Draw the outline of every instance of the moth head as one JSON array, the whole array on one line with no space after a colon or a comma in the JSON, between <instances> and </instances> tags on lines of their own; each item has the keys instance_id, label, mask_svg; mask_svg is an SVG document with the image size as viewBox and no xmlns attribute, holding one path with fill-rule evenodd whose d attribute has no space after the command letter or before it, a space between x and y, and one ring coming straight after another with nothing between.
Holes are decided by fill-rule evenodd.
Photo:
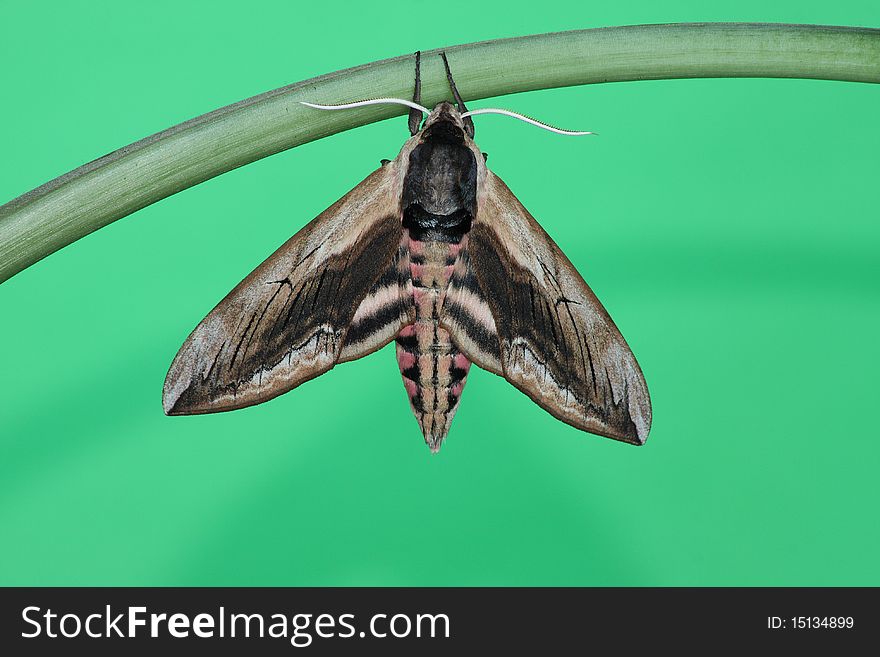
<instances>
[{"instance_id":1,"label":"moth head","mask_svg":"<svg viewBox=\"0 0 880 657\"><path fill-rule=\"evenodd\" d=\"M464 119L458 109L451 103L444 101L435 106L425 120L421 130L421 141L433 141L459 143L463 143L469 134Z\"/></svg>"}]
</instances>

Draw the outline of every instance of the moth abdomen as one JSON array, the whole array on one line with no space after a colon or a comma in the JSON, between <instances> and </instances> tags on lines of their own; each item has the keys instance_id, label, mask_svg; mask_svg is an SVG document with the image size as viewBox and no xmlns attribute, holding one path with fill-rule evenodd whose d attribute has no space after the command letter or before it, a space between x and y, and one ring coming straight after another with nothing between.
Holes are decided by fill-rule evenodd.
<instances>
[{"instance_id":1,"label":"moth abdomen","mask_svg":"<svg viewBox=\"0 0 880 657\"><path fill-rule=\"evenodd\" d=\"M462 248L462 243L442 240L423 241L416 238L407 230L409 236L412 301L416 320L403 328L397 336L397 360L413 412L422 430L426 443L433 452L439 450L455 414L471 363L454 343L448 331L440 325L442 306L455 261Z\"/></svg>"}]
</instances>

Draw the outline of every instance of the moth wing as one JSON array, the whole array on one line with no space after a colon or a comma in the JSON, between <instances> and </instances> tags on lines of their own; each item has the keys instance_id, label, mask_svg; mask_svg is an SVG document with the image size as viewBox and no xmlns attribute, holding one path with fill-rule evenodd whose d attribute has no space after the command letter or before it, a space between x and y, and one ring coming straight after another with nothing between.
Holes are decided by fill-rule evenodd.
<instances>
[{"instance_id":1,"label":"moth wing","mask_svg":"<svg viewBox=\"0 0 880 657\"><path fill-rule=\"evenodd\" d=\"M471 281L468 285L462 269L454 272L453 279L463 282L451 290L452 311L446 323L456 343L474 362L500 374L555 417L585 431L636 444L644 444L651 426L651 404L646 384L637 361L610 316L564 254L498 177L487 171L485 193L478 201L478 211L467 240ZM494 352L490 321L484 316L487 308L494 323ZM465 329L467 324L477 324L486 332ZM472 312L460 311L469 306Z\"/></svg>"},{"instance_id":2,"label":"moth wing","mask_svg":"<svg viewBox=\"0 0 880 657\"><path fill-rule=\"evenodd\" d=\"M474 363L480 367L499 375L504 376L498 331L495 320L493 305L489 303L488 296L476 275L468 244L472 243L473 230L471 230L464 247L459 251L449 280L440 315L440 323L450 334L457 347Z\"/></svg>"},{"instance_id":3,"label":"moth wing","mask_svg":"<svg viewBox=\"0 0 880 657\"><path fill-rule=\"evenodd\" d=\"M332 368L337 362L361 357L388 343L399 331L407 313L398 293L402 229L399 214L399 175L394 161L371 174L354 189L304 227L242 281L204 318L183 344L168 371L163 390L163 404L166 414L197 414L236 409L269 400Z\"/></svg>"}]
</instances>

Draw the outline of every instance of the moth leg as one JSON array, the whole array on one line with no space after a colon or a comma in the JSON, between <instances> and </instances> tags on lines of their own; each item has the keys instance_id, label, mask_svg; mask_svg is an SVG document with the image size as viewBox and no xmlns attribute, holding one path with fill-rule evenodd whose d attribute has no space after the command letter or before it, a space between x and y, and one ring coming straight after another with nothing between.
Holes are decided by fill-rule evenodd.
<instances>
[{"instance_id":1,"label":"moth leg","mask_svg":"<svg viewBox=\"0 0 880 657\"><path fill-rule=\"evenodd\" d=\"M413 103L421 104L421 90L420 67L420 50L415 53L416 60L415 71L415 82L413 98ZM409 122L408 124L411 136L416 134L419 130L423 117L421 111L410 107L409 116Z\"/></svg>"},{"instance_id":2,"label":"moth leg","mask_svg":"<svg viewBox=\"0 0 880 657\"><path fill-rule=\"evenodd\" d=\"M458 91L453 78L445 52L441 52L441 57L443 61L448 82L459 110L462 113L467 112L467 109ZM474 125L471 117L469 116L464 119L465 130L472 139L474 136Z\"/></svg>"}]
</instances>

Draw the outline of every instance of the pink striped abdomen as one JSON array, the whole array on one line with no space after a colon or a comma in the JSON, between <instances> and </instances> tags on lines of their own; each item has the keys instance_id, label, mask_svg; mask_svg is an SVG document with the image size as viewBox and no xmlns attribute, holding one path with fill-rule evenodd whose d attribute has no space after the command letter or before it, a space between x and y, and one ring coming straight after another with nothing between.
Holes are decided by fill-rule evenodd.
<instances>
[{"instance_id":1,"label":"pink striped abdomen","mask_svg":"<svg viewBox=\"0 0 880 657\"><path fill-rule=\"evenodd\" d=\"M447 331L439 325L439 319L446 288L458 253L462 245L443 242L409 240L410 264L416 321L402 329L397 338L397 359L411 405L431 452L438 451L456 411L471 362L453 344Z\"/></svg>"}]
</instances>

